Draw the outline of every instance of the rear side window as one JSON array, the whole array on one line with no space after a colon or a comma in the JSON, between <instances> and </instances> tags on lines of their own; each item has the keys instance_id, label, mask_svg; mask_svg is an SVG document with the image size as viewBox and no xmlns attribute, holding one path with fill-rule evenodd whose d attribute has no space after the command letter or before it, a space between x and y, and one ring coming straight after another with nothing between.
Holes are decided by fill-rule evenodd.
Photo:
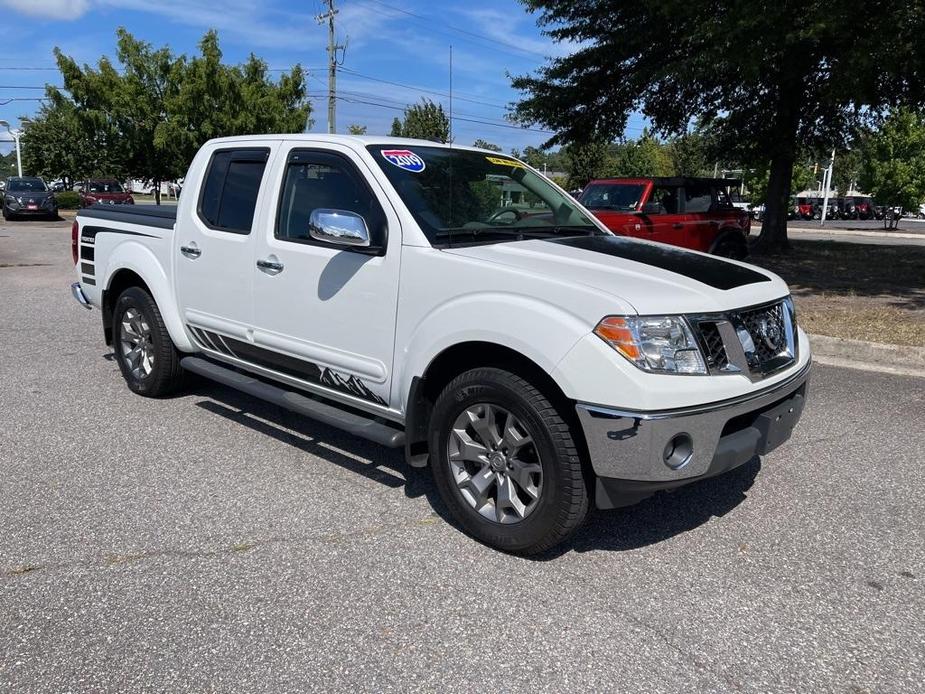
<instances>
[{"instance_id":1,"label":"rear side window","mask_svg":"<svg viewBox=\"0 0 925 694\"><path fill-rule=\"evenodd\" d=\"M704 213L710 211L713 202L712 193L710 186L702 184L694 183L685 187L685 212L690 213Z\"/></svg>"},{"instance_id":2,"label":"rear side window","mask_svg":"<svg viewBox=\"0 0 925 694\"><path fill-rule=\"evenodd\" d=\"M212 157L200 199L199 212L200 218L211 228L232 233L249 234L252 227L257 199L269 152L267 149L218 150Z\"/></svg>"}]
</instances>

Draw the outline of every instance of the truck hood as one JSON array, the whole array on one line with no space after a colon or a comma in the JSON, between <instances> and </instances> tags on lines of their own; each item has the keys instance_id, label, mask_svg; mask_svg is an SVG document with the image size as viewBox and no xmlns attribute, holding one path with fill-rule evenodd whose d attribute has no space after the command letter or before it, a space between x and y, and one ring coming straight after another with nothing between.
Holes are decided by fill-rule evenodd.
<instances>
[{"instance_id":1,"label":"truck hood","mask_svg":"<svg viewBox=\"0 0 925 694\"><path fill-rule=\"evenodd\" d=\"M778 276L753 266L663 244L615 236L583 236L549 240L531 240L447 249L447 252L482 261L515 268L519 271L585 286L631 305L640 315L715 312L750 306L784 297L788 294L788 287Z\"/></svg>"}]
</instances>

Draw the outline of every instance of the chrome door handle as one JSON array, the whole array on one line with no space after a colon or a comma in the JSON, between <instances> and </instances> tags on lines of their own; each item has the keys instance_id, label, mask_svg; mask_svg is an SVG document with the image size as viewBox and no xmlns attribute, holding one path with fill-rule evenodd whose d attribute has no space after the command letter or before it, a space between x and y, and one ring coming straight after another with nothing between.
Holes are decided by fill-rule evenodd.
<instances>
[{"instance_id":1,"label":"chrome door handle","mask_svg":"<svg viewBox=\"0 0 925 694\"><path fill-rule=\"evenodd\" d=\"M196 259L201 256L202 251L198 247L192 246L180 246L180 252L186 257L192 259Z\"/></svg>"},{"instance_id":2,"label":"chrome door handle","mask_svg":"<svg viewBox=\"0 0 925 694\"><path fill-rule=\"evenodd\" d=\"M284 265L280 262L262 259L256 260L256 266L261 270L269 274L277 274L283 271Z\"/></svg>"},{"instance_id":3,"label":"chrome door handle","mask_svg":"<svg viewBox=\"0 0 925 694\"><path fill-rule=\"evenodd\" d=\"M683 224L681 223L675 223L672 225L673 229L681 229L683 228Z\"/></svg>"}]
</instances>

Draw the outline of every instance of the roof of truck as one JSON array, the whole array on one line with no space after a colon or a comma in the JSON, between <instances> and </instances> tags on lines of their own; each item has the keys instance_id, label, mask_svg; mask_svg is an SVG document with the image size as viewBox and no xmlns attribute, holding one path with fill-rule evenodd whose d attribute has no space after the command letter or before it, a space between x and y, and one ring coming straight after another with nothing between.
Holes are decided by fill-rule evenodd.
<instances>
[{"instance_id":1,"label":"roof of truck","mask_svg":"<svg viewBox=\"0 0 925 694\"><path fill-rule=\"evenodd\" d=\"M365 135L361 136L318 133L303 133L297 134L285 133L282 134L246 135L218 138L208 141L221 143L226 142L255 141L276 141L283 140L287 141L324 142L335 144L367 146L372 145L379 145L401 147L435 147L470 150L482 152L487 152L500 156L511 157L507 154L468 146L448 144L425 140L398 137Z\"/></svg>"}]
</instances>

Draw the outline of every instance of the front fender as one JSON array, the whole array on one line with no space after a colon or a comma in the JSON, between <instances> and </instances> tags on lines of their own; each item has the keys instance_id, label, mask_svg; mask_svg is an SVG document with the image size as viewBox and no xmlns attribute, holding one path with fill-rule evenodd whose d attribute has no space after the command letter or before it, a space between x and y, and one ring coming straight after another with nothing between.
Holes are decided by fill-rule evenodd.
<instances>
[{"instance_id":1,"label":"front fender","mask_svg":"<svg viewBox=\"0 0 925 694\"><path fill-rule=\"evenodd\" d=\"M591 328L584 319L561 308L522 294L487 291L458 296L430 310L410 333L403 351L397 354L396 363L402 367L396 378L397 398L393 392L393 402L399 399L403 411L407 411L407 401L413 379L423 375L432 361L446 349L466 342L487 342L518 351L540 367L555 380L556 365ZM563 383L557 383L569 398L573 396Z\"/></svg>"},{"instance_id":2,"label":"front fender","mask_svg":"<svg viewBox=\"0 0 925 694\"><path fill-rule=\"evenodd\" d=\"M129 270L140 276L150 291L157 305L172 340L179 350L187 352L197 351L187 334L179 313L175 293L161 262L152 250L137 241L122 241L109 256L106 268L104 285L108 290L115 275L121 270Z\"/></svg>"}]
</instances>

